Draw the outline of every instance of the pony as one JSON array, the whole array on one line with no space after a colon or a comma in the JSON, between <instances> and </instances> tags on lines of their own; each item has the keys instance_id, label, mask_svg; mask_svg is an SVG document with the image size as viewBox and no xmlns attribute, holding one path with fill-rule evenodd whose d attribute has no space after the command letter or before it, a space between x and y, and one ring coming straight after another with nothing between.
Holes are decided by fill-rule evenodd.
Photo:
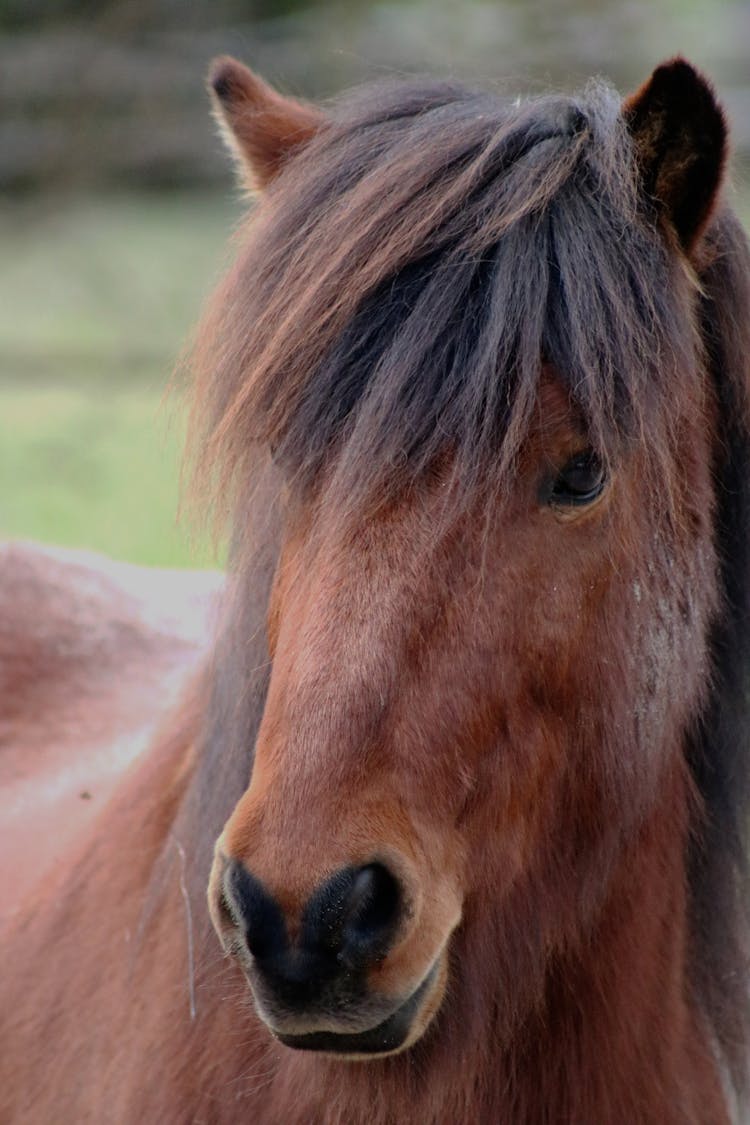
<instances>
[{"instance_id":1,"label":"pony","mask_svg":"<svg viewBox=\"0 0 750 1125\"><path fill-rule=\"evenodd\" d=\"M747 879L750 482L750 251L726 194L727 124L710 83L682 58L666 62L625 102L600 80L576 94L517 99L440 80L387 81L316 107L280 94L234 59L220 58L209 75L215 111L255 205L239 236L235 261L208 308L188 357L194 384L190 454L198 495L230 538L229 565L215 636L182 678L183 694L77 843L28 884L2 940L0 1115L5 1122L247 1122L256 1125L474 1125L720 1125L747 1109L749 1036Z\"/></svg>"}]
</instances>

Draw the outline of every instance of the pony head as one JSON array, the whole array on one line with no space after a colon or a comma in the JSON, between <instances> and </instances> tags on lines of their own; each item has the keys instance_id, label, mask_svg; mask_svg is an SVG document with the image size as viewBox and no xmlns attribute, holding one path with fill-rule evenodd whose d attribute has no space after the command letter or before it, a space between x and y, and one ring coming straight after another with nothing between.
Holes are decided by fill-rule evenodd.
<instances>
[{"instance_id":1,"label":"pony head","mask_svg":"<svg viewBox=\"0 0 750 1125\"><path fill-rule=\"evenodd\" d=\"M353 1059L403 1052L441 1020L501 1036L543 995L548 965L582 950L616 900L631 923L643 909L639 863L660 866L669 877L670 897L649 903L653 927L684 910L683 862L692 780L683 745L707 700L710 672L709 632L720 602L712 471L716 408L697 322L698 272L709 262L727 140L722 114L706 81L681 59L666 64L624 105L601 83L574 97L546 97L518 103L438 81L387 85L345 98L325 112L281 96L233 59L221 59L210 77L218 118L258 205L197 347L206 423L199 440L232 521L235 598L226 626L232 674L219 650L215 674L227 702L212 737L246 766L246 785L217 842L208 901L220 940L245 969L260 1016L283 1044ZM244 608L253 575L251 518L259 475L271 481L279 541L266 624L270 674L262 719L252 719L246 691L256 657Z\"/></svg>"}]
</instances>

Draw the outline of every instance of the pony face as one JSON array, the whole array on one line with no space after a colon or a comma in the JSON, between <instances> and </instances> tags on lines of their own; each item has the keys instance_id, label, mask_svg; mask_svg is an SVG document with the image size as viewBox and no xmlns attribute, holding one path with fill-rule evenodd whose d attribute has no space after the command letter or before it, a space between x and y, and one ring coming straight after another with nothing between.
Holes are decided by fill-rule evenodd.
<instances>
[{"instance_id":1,"label":"pony face","mask_svg":"<svg viewBox=\"0 0 750 1125\"><path fill-rule=\"evenodd\" d=\"M511 1019L515 977L530 948L541 965L566 947L602 907L614 858L632 843L666 776L687 787L679 745L701 702L708 677L706 638L716 601L716 561L712 537L712 408L694 328L695 288L690 263L720 178L723 138L720 114L694 72L677 62L614 116L610 94L508 110L440 90L420 113L389 103L330 126L292 102L282 134L294 138L291 157L262 132L281 111L277 100L254 131L253 107L266 89L224 61L214 85L237 148L261 167L254 178L270 185L253 238L220 297L214 436L229 463L240 529L250 446L271 447L283 478L280 549L266 623L271 670L265 709L254 739L252 776L218 840L208 899L218 936L244 968L263 1022L287 1046L364 1060L401 1051L420 1040L438 1013L472 1002L464 987L467 959L490 953ZM719 131L712 173L684 158L691 137L670 116L688 88L702 132ZM678 172L693 167L702 178L687 207ZM492 946L471 941L481 912L492 918Z\"/></svg>"},{"instance_id":2,"label":"pony face","mask_svg":"<svg viewBox=\"0 0 750 1125\"><path fill-rule=\"evenodd\" d=\"M711 587L714 564L709 532L710 486L700 446L706 435L696 416L686 431L681 469L678 531L666 536L646 465L637 454L607 471L593 458L557 380L542 387L538 417L507 495L447 521L444 508L451 466L445 463L378 514L342 531L322 496L308 506L291 504L267 620L272 670L250 786L232 814L218 843L212 894L215 925L248 974L262 1019L287 1045L365 1057L402 1050L424 1033L449 988L452 938L468 906L491 894L499 910L520 885L536 884L556 908L538 918L550 946L563 945L567 925L580 925L580 910L595 913L607 856L633 830L660 784L706 677L705 628L711 601L693 594ZM577 828L571 839L571 801Z\"/></svg>"}]
</instances>

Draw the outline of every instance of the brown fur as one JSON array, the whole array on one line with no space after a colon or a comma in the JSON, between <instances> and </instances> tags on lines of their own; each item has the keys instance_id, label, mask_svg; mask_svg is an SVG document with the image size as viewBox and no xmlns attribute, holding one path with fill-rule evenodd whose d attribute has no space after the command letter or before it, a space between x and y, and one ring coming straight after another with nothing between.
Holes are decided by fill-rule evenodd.
<instances>
[{"instance_id":1,"label":"brown fur","mask_svg":"<svg viewBox=\"0 0 750 1125\"><path fill-rule=\"evenodd\" d=\"M345 103L279 171L199 338L195 439L233 525L232 571L213 657L70 865L41 883L6 939L1 993L0 1114L10 1121L197 1121L305 1125L508 1122L520 1125L720 1125L746 1096L747 952L743 851L747 809L745 668L747 655L748 434L750 260L739 224L716 200L723 156L703 170L706 205L673 225L676 176L656 221L638 154L607 89L513 108L453 85L387 87ZM411 908L395 944L367 976L370 991L399 1000L435 965L440 965L406 1051L360 1064L284 1049L255 1014L238 966L222 957L202 903L217 836L219 851L243 862L273 895L294 934L313 891L340 866L382 860L397 872ZM609 482L599 500L574 510L549 504L547 486L575 453L593 443L602 454ZM211 905L222 928L221 882L213 876Z\"/></svg>"},{"instance_id":2,"label":"brown fur","mask_svg":"<svg viewBox=\"0 0 750 1125\"><path fill-rule=\"evenodd\" d=\"M94 825L126 768L149 748L159 719L177 704L184 682L210 639L210 616L219 588L219 575L153 571L111 562L93 554L10 543L0 548L0 779L2 822L0 853L0 918L16 909L28 888Z\"/></svg>"}]
</instances>

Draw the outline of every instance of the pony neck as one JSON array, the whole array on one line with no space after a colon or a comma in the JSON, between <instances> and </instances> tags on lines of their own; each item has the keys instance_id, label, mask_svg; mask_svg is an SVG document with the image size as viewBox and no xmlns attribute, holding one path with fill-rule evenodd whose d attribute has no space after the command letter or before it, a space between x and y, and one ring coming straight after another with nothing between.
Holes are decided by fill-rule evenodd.
<instances>
[{"instance_id":1,"label":"pony neck","mask_svg":"<svg viewBox=\"0 0 750 1125\"><path fill-rule=\"evenodd\" d=\"M470 1000L482 1013L472 1032L481 1036L482 1021L489 1046L501 1060L499 1081L484 1094L496 1120L617 1123L625 1121L663 1125L728 1121L709 1032L692 996L686 870L686 846L691 798L682 760L664 781L661 796L635 835L602 865L609 870L598 899L594 890L591 866L568 884L557 870L532 885L520 885L512 898L485 927L466 933L460 957L470 978L473 964L485 965L481 977L456 987L483 994ZM570 907L590 912L570 925ZM460 1015L449 1033L460 1042ZM502 966L492 980L492 965Z\"/></svg>"}]
</instances>

